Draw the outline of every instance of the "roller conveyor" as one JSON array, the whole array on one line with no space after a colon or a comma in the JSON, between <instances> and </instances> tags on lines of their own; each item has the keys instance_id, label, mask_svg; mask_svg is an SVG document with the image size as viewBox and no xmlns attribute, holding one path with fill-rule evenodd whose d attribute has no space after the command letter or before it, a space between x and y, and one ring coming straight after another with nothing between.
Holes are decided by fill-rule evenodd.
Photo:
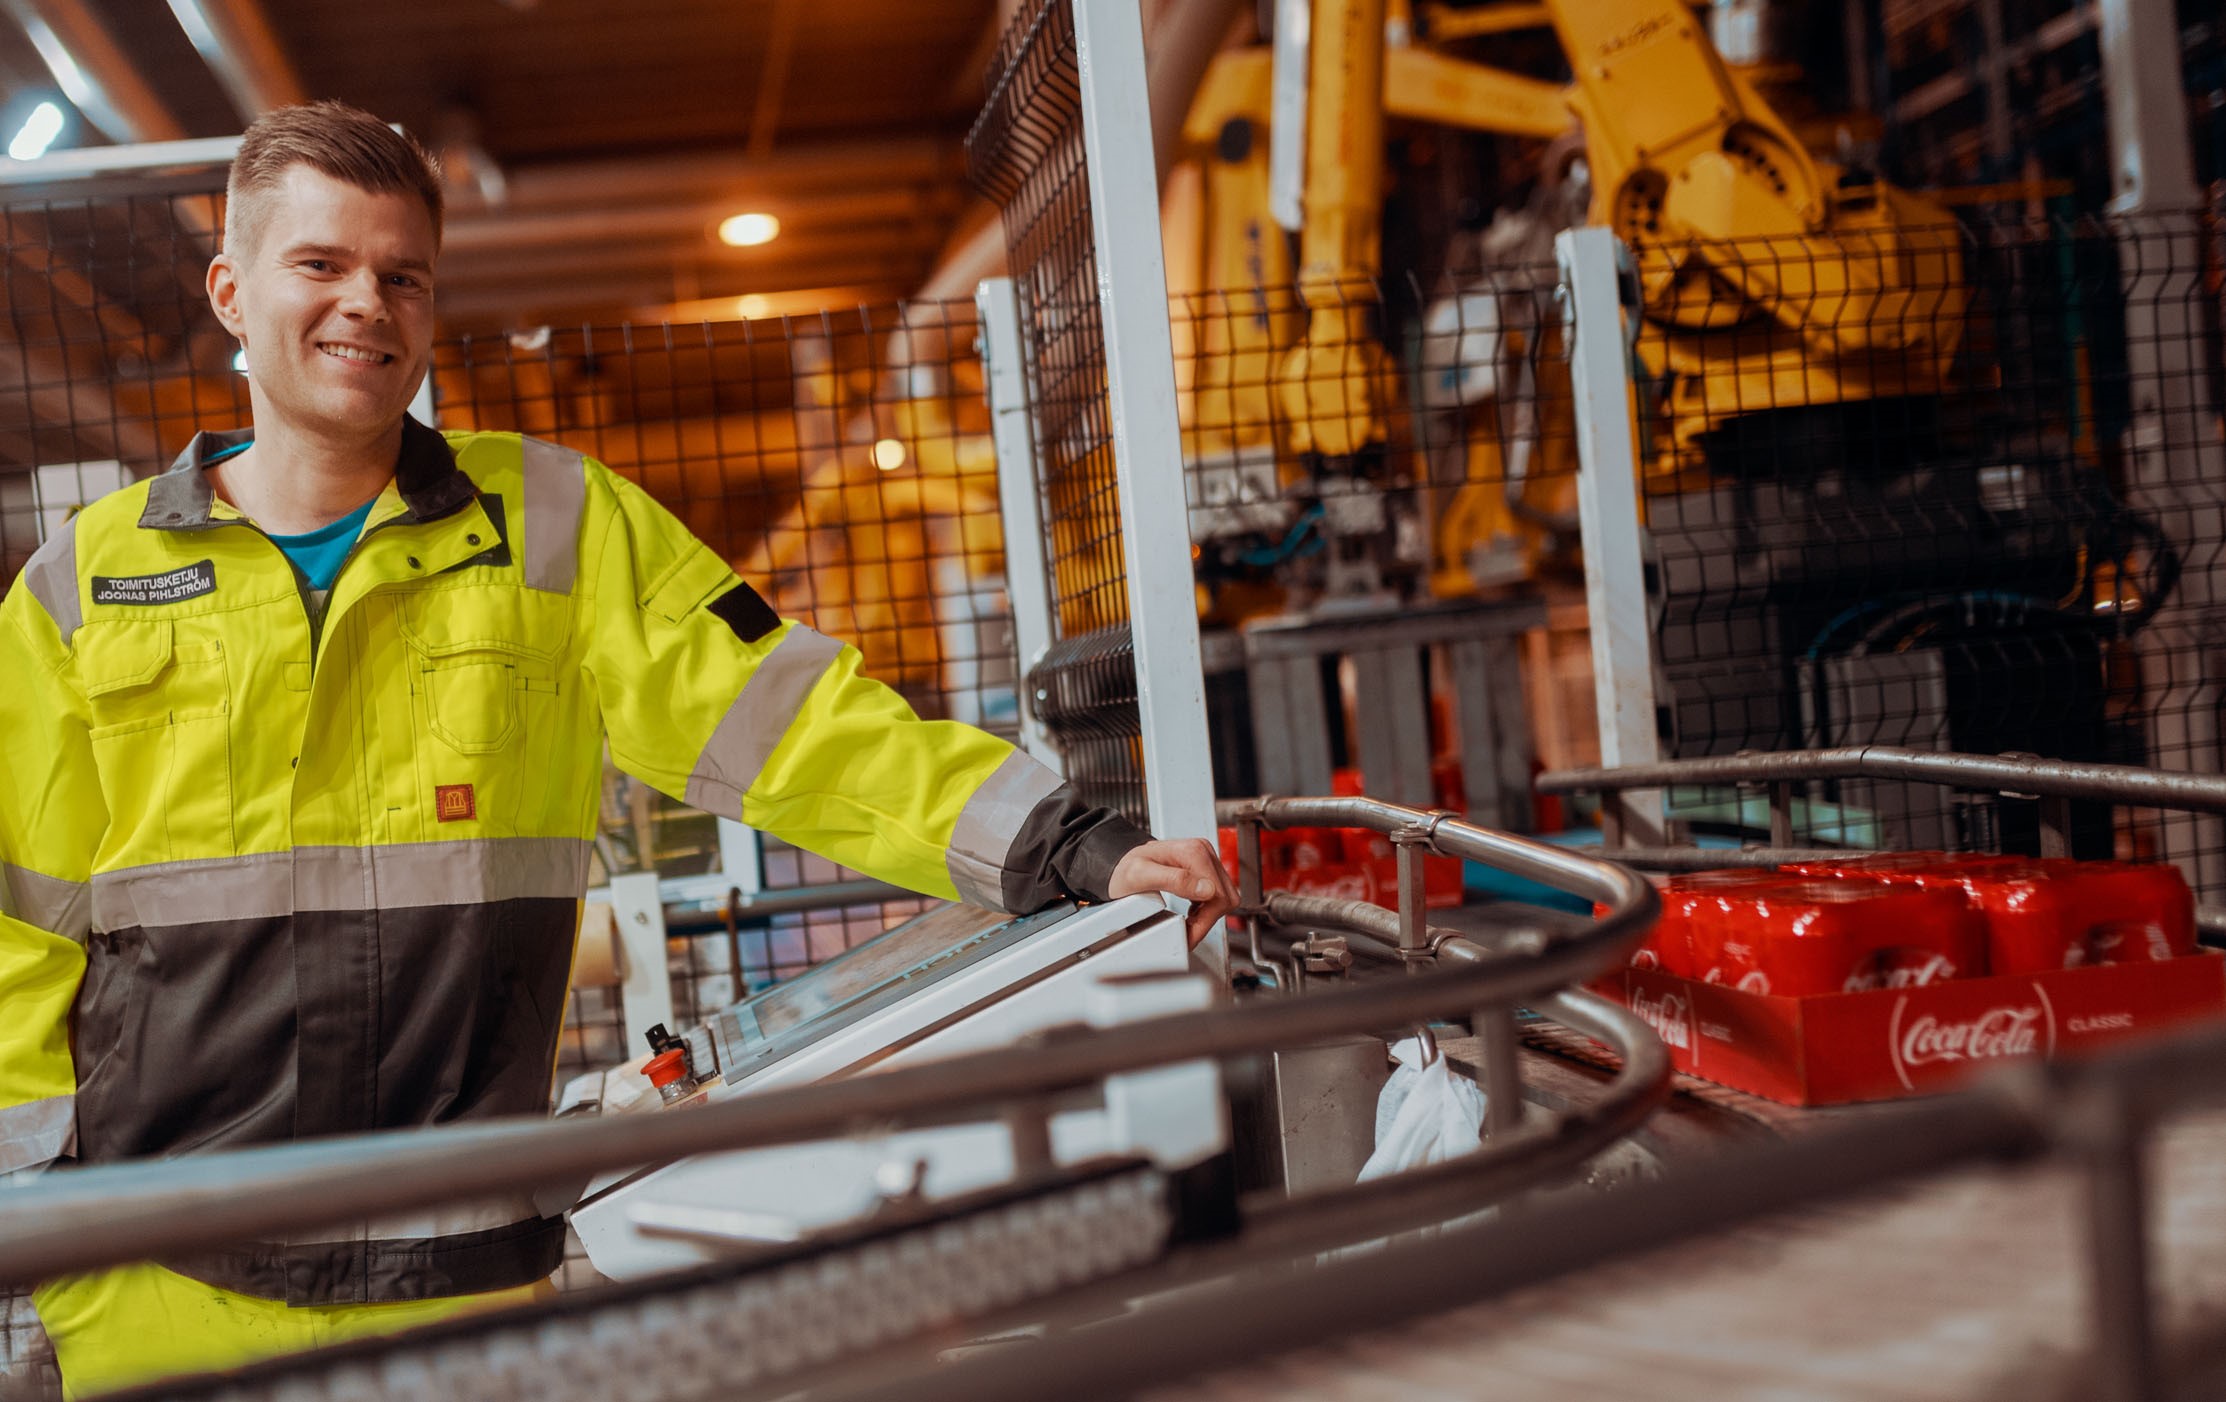
<instances>
[{"instance_id":1,"label":"roller conveyor","mask_svg":"<svg viewBox=\"0 0 2226 1402\"><path fill-rule=\"evenodd\" d=\"M1863 1201L1771 1219L1710 1240L1615 1263L1503 1297L1149 1393L1158 1402L1521 1396L1556 1389L1570 1397L1678 1402L1967 1402L2104 1397L2088 1367L2088 1309L2080 1174L2065 1164L1966 1170ZM2198 1338L2226 1309L2226 1113L2191 1116L2163 1130L2154 1144L2156 1281L2166 1342Z\"/></svg>"}]
</instances>

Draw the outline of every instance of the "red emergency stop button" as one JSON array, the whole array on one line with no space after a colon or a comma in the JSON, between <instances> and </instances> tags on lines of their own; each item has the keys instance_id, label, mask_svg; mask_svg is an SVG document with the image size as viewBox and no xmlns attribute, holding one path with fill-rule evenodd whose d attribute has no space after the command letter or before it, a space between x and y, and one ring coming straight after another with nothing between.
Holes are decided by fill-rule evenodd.
<instances>
[{"instance_id":1,"label":"red emergency stop button","mask_svg":"<svg viewBox=\"0 0 2226 1402\"><path fill-rule=\"evenodd\" d=\"M687 1075L687 1065L685 1051L677 1046L650 1058L644 1065L644 1072L651 1084L662 1092L666 1087L682 1080Z\"/></svg>"}]
</instances>

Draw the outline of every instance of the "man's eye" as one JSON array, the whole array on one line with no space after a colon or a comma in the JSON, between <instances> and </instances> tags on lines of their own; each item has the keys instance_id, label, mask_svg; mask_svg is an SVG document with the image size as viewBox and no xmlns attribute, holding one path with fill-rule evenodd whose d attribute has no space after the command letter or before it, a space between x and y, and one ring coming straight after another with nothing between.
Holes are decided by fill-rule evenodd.
<instances>
[{"instance_id":1,"label":"man's eye","mask_svg":"<svg viewBox=\"0 0 2226 1402\"><path fill-rule=\"evenodd\" d=\"M302 266L307 270L319 272L326 272L331 270L331 266L328 261L320 259L310 259L303 262Z\"/></svg>"}]
</instances>

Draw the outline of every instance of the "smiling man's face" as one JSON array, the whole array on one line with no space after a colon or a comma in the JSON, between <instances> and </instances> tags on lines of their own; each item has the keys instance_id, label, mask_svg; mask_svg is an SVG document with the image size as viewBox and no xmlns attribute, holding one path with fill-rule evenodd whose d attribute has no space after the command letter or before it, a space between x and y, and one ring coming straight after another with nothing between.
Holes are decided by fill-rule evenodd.
<instances>
[{"instance_id":1,"label":"smiling man's face","mask_svg":"<svg viewBox=\"0 0 2226 1402\"><path fill-rule=\"evenodd\" d=\"M320 436L355 439L390 432L398 425L427 370L433 335L433 265L439 243L430 211L413 195L368 192L303 164L286 169L248 248L219 256L211 265L208 288L219 317L246 350L255 418L265 428L273 415L290 427Z\"/></svg>"}]
</instances>

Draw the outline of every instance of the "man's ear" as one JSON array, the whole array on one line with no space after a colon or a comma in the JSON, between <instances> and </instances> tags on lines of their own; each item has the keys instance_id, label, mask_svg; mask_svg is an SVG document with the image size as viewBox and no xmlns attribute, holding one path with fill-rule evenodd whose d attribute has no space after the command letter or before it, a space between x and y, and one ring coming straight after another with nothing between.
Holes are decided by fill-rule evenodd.
<instances>
[{"instance_id":1,"label":"man's ear","mask_svg":"<svg viewBox=\"0 0 2226 1402\"><path fill-rule=\"evenodd\" d=\"M228 254L220 253L210 263L206 277L206 289L212 307L220 323L236 338L241 337L244 327L244 318L238 305L239 286L235 268Z\"/></svg>"}]
</instances>

